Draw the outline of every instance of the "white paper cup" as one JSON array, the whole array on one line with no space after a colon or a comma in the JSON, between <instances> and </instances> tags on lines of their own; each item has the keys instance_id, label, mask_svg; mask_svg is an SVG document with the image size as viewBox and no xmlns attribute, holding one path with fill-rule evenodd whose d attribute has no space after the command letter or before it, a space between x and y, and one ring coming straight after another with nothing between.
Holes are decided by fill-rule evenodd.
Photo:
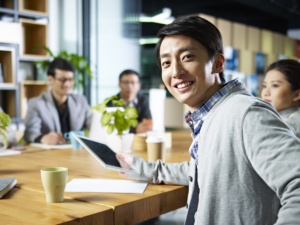
<instances>
[{"instance_id":1,"label":"white paper cup","mask_svg":"<svg viewBox=\"0 0 300 225\"><path fill-rule=\"evenodd\" d=\"M161 137L150 136L146 139L147 147L147 151L148 161L155 161L159 159L163 159L164 147L164 139Z\"/></svg>"}]
</instances>

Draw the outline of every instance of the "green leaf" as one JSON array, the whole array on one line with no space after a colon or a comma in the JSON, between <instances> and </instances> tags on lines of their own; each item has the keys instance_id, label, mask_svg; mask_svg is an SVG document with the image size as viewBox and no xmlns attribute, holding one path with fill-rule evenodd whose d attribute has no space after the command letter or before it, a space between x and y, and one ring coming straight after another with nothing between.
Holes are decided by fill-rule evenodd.
<instances>
[{"instance_id":1,"label":"green leaf","mask_svg":"<svg viewBox=\"0 0 300 225\"><path fill-rule=\"evenodd\" d=\"M117 134L119 135L124 134L122 133L130 128L130 126L135 127L138 125L138 112L136 108L134 107L129 106L125 106L123 100L118 98L118 96L112 96L108 98L107 98L101 103L94 106L89 110L93 111L94 110L99 112L102 113L101 119L100 122L103 127L107 126L107 133L110 134L116 129L117 130ZM106 110L108 102L112 102L114 106L115 105L122 108L121 110L119 109L113 112L109 112L109 114Z\"/></svg>"},{"instance_id":2,"label":"green leaf","mask_svg":"<svg viewBox=\"0 0 300 225\"><path fill-rule=\"evenodd\" d=\"M101 124L102 126L106 126L106 125L110 124L110 122L112 118L113 114L112 113L108 113L105 111L104 111L101 118Z\"/></svg>"},{"instance_id":3,"label":"green leaf","mask_svg":"<svg viewBox=\"0 0 300 225\"><path fill-rule=\"evenodd\" d=\"M6 131L7 125L8 127L11 123L11 120L9 115L3 112L0 112L0 134L3 138L3 143L6 144L7 144L7 139L5 131Z\"/></svg>"},{"instance_id":4,"label":"green leaf","mask_svg":"<svg viewBox=\"0 0 300 225\"><path fill-rule=\"evenodd\" d=\"M138 112L136 108L134 107L126 107L125 111L125 115L130 119L133 119L138 118Z\"/></svg>"},{"instance_id":5,"label":"green leaf","mask_svg":"<svg viewBox=\"0 0 300 225\"><path fill-rule=\"evenodd\" d=\"M115 128L116 127L112 124L109 124L107 128L107 133L109 134L113 133L113 132Z\"/></svg>"},{"instance_id":6,"label":"green leaf","mask_svg":"<svg viewBox=\"0 0 300 225\"><path fill-rule=\"evenodd\" d=\"M129 120L130 126L135 127L137 127L138 123L138 120L134 119L131 119Z\"/></svg>"},{"instance_id":7,"label":"green leaf","mask_svg":"<svg viewBox=\"0 0 300 225\"><path fill-rule=\"evenodd\" d=\"M9 125L10 125L11 121L10 116L7 114L3 112L0 112L0 125L4 126L5 127Z\"/></svg>"},{"instance_id":8,"label":"green leaf","mask_svg":"<svg viewBox=\"0 0 300 225\"><path fill-rule=\"evenodd\" d=\"M123 99L120 99L116 100L112 100L113 105L119 106L123 106L124 104L124 103Z\"/></svg>"},{"instance_id":9,"label":"green leaf","mask_svg":"<svg viewBox=\"0 0 300 225\"><path fill-rule=\"evenodd\" d=\"M90 108L90 111L98 111L99 113L103 113L105 111L106 107L106 105L102 103L97 105L96 105Z\"/></svg>"},{"instance_id":10,"label":"green leaf","mask_svg":"<svg viewBox=\"0 0 300 225\"><path fill-rule=\"evenodd\" d=\"M7 138L5 133L1 130L0 131L0 136L2 136L3 140L3 144L6 145L7 143Z\"/></svg>"}]
</instances>

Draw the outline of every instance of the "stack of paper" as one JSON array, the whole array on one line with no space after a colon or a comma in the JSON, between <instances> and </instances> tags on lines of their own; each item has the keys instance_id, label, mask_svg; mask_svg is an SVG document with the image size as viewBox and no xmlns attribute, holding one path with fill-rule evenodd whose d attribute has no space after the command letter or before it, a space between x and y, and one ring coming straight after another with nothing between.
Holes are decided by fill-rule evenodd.
<instances>
[{"instance_id":1,"label":"stack of paper","mask_svg":"<svg viewBox=\"0 0 300 225\"><path fill-rule=\"evenodd\" d=\"M123 180L103 179L72 179L66 186L65 192L97 192L118 193L136 193L140 194L144 192L146 188L148 183L146 182L142 182L127 180Z\"/></svg>"}]
</instances>

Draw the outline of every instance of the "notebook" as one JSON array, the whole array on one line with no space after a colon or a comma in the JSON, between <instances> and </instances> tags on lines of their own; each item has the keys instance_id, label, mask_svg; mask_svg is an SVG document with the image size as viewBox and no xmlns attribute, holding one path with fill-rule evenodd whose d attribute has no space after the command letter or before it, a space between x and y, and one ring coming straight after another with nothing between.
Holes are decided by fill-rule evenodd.
<instances>
[{"instance_id":1,"label":"notebook","mask_svg":"<svg viewBox=\"0 0 300 225\"><path fill-rule=\"evenodd\" d=\"M0 198L1 198L15 186L17 182L17 179L13 177L9 178L0 178Z\"/></svg>"}]
</instances>

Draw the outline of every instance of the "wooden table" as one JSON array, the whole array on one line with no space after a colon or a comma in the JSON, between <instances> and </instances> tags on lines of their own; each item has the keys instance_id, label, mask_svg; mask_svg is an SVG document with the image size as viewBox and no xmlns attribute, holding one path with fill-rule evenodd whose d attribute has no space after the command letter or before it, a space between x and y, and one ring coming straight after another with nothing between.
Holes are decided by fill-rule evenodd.
<instances>
[{"instance_id":1,"label":"wooden table","mask_svg":"<svg viewBox=\"0 0 300 225\"><path fill-rule=\"evenodd\" d=\"M78 224L78 218L84 218L82 225L87 221L98 221L90 224L114 224L118 225L132 224L149 219L185 206L188 192L187 187L175 185L155 185L149 184L143 194L90 193L65 193L65 202L48 204L46 202L40 176L40 169L43 167L63 166L69 169L69 180L76 178L122 179L126 179L118 174L118 172L106 169L98 162L85 150L75 150L66 149L62 150L45 150L33 152L26 154L0 157L0 177L17 177L18 181L17 188L12 192L5 196L5 204L8 207L3 216L0 208L0 217L5 216L12 219L16 216L13 212L12 205L20 205L17 203L25 202L29 205L33 204L38 207L27 208L22 215L26 216L33 214L44 215L46 212L46 220L39 224L56 224L62 221ZM185 160L189 160L188 145L180 144L175 145L170 149L166 149L166 162L179 162ZM146 152L135 152L140 156L146 158ZM21 212L23 207L21 205L17 207ZM89 210L81 210L81 208L86 208ZM0 200L0 204L2 207L2 200ZM24 197L24 193L29 197ZM35 203L31 203L34 199ZM19 224L17 220L15 224Z\"/></svg>"},{"instance_id":2,"label":"wooden table","mask_svg":"<svg viewBox=\"0 0 300 225\"><path fill-rule=\"evenodd\" d=\"M64 203L46 203L45 194L38 191L32 191L20 188L13 188L4 198L0 200L0 224L10 225L17 224L44 225L48 224L81 225L90 224L109 225L113 225L113 210L109 207L87 203L69 198L65 198Z\"/></svg>"}]
</instances>

